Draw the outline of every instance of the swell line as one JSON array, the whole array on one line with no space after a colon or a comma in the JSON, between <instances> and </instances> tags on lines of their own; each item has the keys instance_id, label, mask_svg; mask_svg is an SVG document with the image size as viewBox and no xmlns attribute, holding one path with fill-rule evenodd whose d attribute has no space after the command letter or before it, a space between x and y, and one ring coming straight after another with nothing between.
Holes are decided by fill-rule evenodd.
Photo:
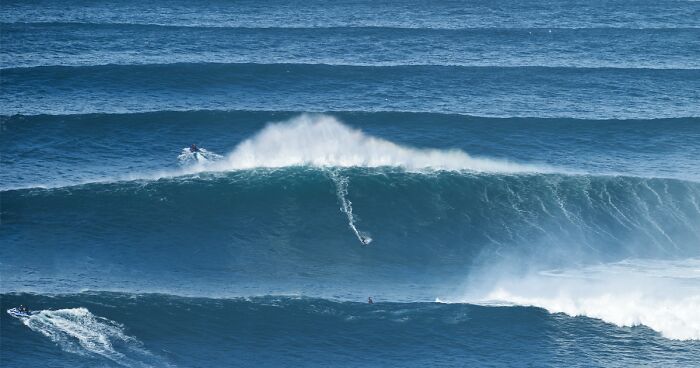
<instances>
[{"instance_id":1,"label":"swell line","mask_svg":"<svg viewBox=\"0 0 700 368\"><path fill-rule=\"evenodd\" d=\"M678 27L605 27L598 26L586 27L563 27L559 26L549 27L525 27L519 26L505 27L501 26L483 27L418 27L379 25L342 25L324 26L320 25L308 26L253 26L231 25L185 25L161 23L135 22L107 22L71 21L0 21L0 26L70 26L105 27L109 28L120 27L179 29L200 29L204 30L211 29L253 31L257 30L266 31L325 31L332 30L336 31L351 30L384 31L433 32L459 33L502 32L553 31L669 31L699 31L700 27L690 27L686 26Z\"/></svg>"}]
</instances>

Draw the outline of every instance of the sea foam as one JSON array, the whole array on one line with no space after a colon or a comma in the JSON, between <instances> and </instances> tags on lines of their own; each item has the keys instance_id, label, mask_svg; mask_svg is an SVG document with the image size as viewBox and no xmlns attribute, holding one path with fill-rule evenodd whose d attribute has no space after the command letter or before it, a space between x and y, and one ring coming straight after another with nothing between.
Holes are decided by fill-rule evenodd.
<instances>
[{"instance_id":1,"label":"sea foam","mask_svg":"<svg viewBox=\"0 0 700 368\"><path fill-rule=\"evenodd\" d=\"M644 325L660 333L666 338L681 340L700 340L700 259L689 259L678 261L648 260L632 260L577 269L556 270L534 273L524 277L502 278L479 298L488 304L499 303L541 307L552 313L562 313L572 316L586 316L624 327Z\"/></svg>"},{"instance_id":2,"label":"sea foam","mask_svg":"<svg viewBox=\"0 0 700 368\"><path fill-rule=\"evenodd\" d=\"M543 166L516 163L503 160L474 157L459 149L425 149L403 146L381 138L374 137L340 122L332 116L320 114L304 114L285 122L273 123L268 125L254 136L238 144L225 159L211 164L198 166L199 169L217 171L260 168L277 168L295 166L330 167L395 167L407 170L440 170L519 173L530 172L546 172L550 170Z\"/></svg>"}]
</instances>

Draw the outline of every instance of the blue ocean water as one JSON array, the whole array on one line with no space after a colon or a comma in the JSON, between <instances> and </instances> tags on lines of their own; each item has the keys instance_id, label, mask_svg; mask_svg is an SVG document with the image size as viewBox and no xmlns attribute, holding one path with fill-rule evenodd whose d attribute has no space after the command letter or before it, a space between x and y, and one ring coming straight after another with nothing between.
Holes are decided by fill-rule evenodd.
<instances>
[{"instance_id":1,"label":"blue ocean water","mask_svg":"<svg viewBox=\"0 0 700 368\"><path fill-rule=\"evenodd\" d=\"M396 366L474 366L687 367L700 365L700 1L404 1L400 2L244 1L119 1L108 4L71 1L2 1L0 18L0 198L0 360L3 367ZM22 303L36 312L21 320L3 312ZM203 149L195 154L187 149L193 142Z\"/></svg>"}]
</instances>

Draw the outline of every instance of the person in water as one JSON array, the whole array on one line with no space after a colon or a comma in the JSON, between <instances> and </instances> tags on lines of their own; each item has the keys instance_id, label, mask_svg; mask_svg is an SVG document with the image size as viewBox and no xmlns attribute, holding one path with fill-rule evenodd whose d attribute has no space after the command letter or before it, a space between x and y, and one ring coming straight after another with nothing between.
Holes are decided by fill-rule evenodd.
<instances>
[{"instance_id":1,"label":"person in water","mask_svg":"<svg viewBox=\"0 0 700 368\"><path fill-rule=\"evenodd\" d=\"M368 297L368 304L373 304L374 303L371 297Z\"/></svg>"},{"instance_id":2,"label":"person in water","mask_svg":"<svg viewBox=\"0 0 700 368\"><path fill-rule=\"evenodd\" d=\"M192 144L190 147L190 152L193 153L198 152L200 151L198 147L197 148L196 144Z\"/></svg>"}]
</instances>

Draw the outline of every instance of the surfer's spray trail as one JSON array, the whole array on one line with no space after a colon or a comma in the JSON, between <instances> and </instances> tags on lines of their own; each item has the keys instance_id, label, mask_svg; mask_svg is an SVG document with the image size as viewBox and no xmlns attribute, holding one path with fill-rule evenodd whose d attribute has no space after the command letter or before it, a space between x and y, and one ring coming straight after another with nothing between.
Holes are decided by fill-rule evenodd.
<instances>
[{"instance_id":1,"label":"surfer's spray trail","mask_svg":"<svg viewBox=\"0 0 700 368\"><path fill-rule=\"evenodd\" d=\"M347 198L348 194L348 184L349 180L348 177L342 176L335 170L330 170L330 176L335 184L337 197L341 204L340 210L347 216L348 224L350 228L358 239L363 245L367 245L371 243L373 239L371 238L369 233L360 230L356 227L354 215L353 216L352 202Z\"/></svg>"}]
</instances>

